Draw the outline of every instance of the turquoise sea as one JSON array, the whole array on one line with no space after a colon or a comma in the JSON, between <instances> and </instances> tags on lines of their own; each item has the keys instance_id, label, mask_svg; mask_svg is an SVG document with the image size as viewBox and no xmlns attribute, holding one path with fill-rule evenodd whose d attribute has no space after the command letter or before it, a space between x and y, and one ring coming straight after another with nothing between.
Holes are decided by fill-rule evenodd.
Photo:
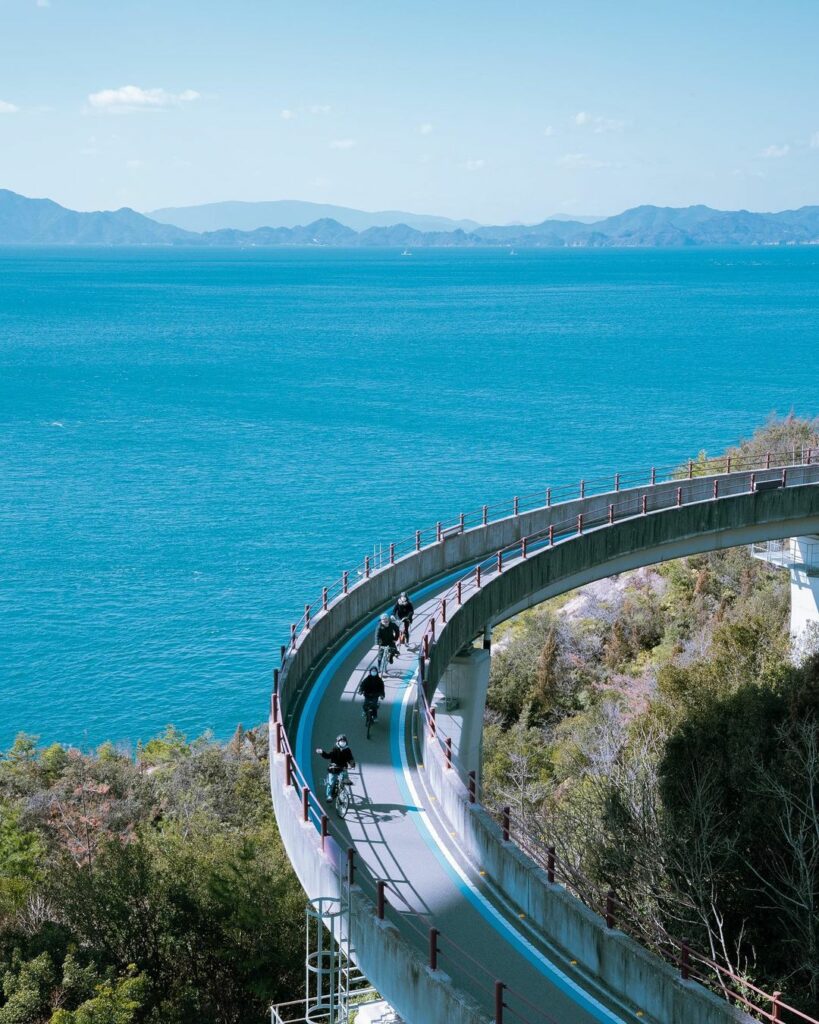
<instances>
[{"instance_id":1,"label":"turquoise sea","mask_svg":"<svg viewBox=\"0 0 819 1024\"><path fill-rule=\"evenodd\" d=\"M290 250L249 251L0 249L0 746L21 730L80 745L145 738L172 722L192 735L211 728L219 737L264 719L277 648L307 599L370 550L445 516L490 501L627 467L677 462L704 447L713 453L751 431L772 411L819 415L819 249L662 251L419 251L409 258L392 251Z\"/></svg>"}]
</instances>

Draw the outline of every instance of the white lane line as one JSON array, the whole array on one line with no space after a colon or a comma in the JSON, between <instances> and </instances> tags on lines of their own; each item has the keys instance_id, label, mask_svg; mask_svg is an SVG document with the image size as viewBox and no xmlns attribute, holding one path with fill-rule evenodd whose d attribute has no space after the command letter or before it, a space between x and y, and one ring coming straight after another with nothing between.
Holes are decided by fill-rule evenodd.
<instances>
[{"instance_id":1,"label":"white lane line","mask_svg":"<svg viewBox=\"0 0 819 1024\"><path fill-rule=\"evenodd\" d=\"M420 833L439 861L467 899L496 930L502 932L513 946L560 990L577 1004L589 1012L596 1020L623 1024L623 1018L616 1015L560 970L498 911L472 882L449 850L441 842L427 812L422 809L411 812ZM405 743L407 707L415 687L409 685L402 701L398 725L392 732L393 762L400 760L403 774L403 784L399 775L399 786L403 791L408 804L414 804L416 808L424 808L410 770Z\"/></svg>"}]
</instances>

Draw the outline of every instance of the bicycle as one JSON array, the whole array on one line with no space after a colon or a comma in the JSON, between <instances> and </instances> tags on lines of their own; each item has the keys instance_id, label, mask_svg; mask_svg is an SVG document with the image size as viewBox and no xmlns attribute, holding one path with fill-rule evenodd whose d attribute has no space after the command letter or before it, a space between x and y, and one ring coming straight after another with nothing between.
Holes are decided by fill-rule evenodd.
<instances>
[{"instance_id":1,"label":"bicycle","mask_svg":"<svg viewBox=\"0 0 819 1024\"><path fill-rule=\"evenodd\" d=\"M388 675L388 668L391 661L391 656L395 650L394 646L384 645L379 645L376 658L376 666L381 677L384 678Z\"/></svg>"},{"instance_id":2,"label":"bicycle","mask_svg":"<svg viewBox=\"0 0 819 1024\"><path fill-rule=\"evenodd\" d=\"M337 814L342 818L346 816L352 801L352 781L347 777L342 777L342 770L331 767L328 771L326 793L328 801L334 805Z\"/></svg>"},{"instance_id":3,"label":"bicycle","mask_svg":"<svg viewBox=\"0 0 819 1024\"><path fill-rule=\"evenodd\" d=\"M372 725L376 719L378 704L378 699L371 700L365 699L362 712L366 730L367 739L369 739Z\"/></svg>"}]
</instances>

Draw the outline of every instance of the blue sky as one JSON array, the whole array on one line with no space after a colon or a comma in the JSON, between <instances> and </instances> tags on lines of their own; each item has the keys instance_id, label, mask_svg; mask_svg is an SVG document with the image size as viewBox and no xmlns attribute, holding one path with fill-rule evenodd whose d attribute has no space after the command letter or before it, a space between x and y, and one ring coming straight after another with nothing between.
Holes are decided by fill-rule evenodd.
<instances>
[{"instance_id":1,"label":"blue sky","mask_svg":"<svg viewBox=\"0 0 819 1024\"><path fill-rule=\"evenodd\" d=\"M229 199L304 199L374 209L396 208L500 223L536 220L553 213L609 214L640 203L679 205L701 202L722 208L781 209L819 202L819 4L814 0L703 2L696 0L454 2L419 0L346 1L208 0L0 0L0 186L86 210L131 205L140 210Z\"/></svg>"}]
</instances>

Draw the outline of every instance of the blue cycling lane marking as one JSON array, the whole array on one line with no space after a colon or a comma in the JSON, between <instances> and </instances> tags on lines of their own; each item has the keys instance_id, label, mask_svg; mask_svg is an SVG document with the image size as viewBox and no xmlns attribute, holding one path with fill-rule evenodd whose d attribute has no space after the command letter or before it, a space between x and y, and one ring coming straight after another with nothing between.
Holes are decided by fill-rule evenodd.
<instances>
[{"instance_id":1,"label":"blue cycling lane marking","mask_svg":"<svg viewBox=\"0 0 819 1024\"><path fill-rule=\"evenodd\" d=\"M611 1012L556 967L519 932L504 917L471 882L449 853L443 848L414 788L404 742L407 709L414 687L409 684L400 704L399 715L391 715L390 746L397 784L408 806L407 810L423 839L458 890L494 929L503 933L510 944L531 964L574 1002L589 1012L596 1020L617 1024L622 1024L622 1019ZM341 664L349 655L352 648L363 642L378 620L377 615L343 643L320 673L310 691L298 726L296 742L296 758L311 791L316 793L312 765L312 731L318 707ZM463 575L462 569L416 592L416 597L424 597ZM405 682L410 683L416 672L412 668L404 676Z\"/></svg>"},{"instance_id":2,"label":"blue cycling lane marking","mask_svg":"<svg viewBox=\"0 0 819 1024\"><path fill-rule=\"evenodd\" d=\"M363 642L369 633L375 629L379 616L377 615L362 627L344 643L319 674L308 695L297 729L295 757L298 765L304 774L309 789L314 793L318 792L314 783L312 764L312 732L318 706L338 669L350 652L351 648ZM462 577L463 569L415 592L416 598L421 598L445 586L450 582Z\"/></svg>"}]
</instances>

